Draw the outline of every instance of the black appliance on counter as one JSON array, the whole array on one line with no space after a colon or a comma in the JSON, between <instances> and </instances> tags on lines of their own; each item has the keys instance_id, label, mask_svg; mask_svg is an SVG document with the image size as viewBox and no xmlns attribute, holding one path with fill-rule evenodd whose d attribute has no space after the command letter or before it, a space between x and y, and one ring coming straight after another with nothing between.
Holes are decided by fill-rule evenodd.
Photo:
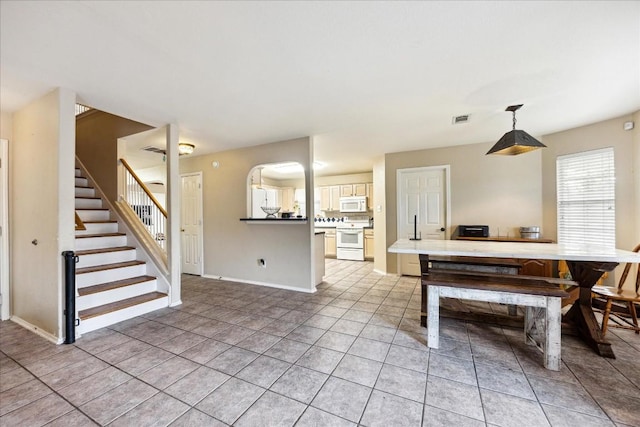
<instances>
[{"instance_id":1,"label":"black appliance on counter","mask_svg":"<svg viewBox=\"0 0 640 427\"><path fill-rule=\"evenodd\" d=\"M485 225L458 225L458 236L463 237L489 237L489 226Z\"/></svg>"}]
</instances>

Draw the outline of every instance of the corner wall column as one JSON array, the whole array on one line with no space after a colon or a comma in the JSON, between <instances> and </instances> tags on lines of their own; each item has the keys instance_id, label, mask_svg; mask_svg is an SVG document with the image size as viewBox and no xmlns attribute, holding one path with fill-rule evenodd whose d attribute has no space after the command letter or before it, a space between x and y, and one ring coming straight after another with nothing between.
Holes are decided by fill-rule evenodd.
<instances>
[{"instance_id":1,"label":"corner wall column","mask_svg":"<svg viewBox=\"0 0 640 427\"><path fill-rule=\"evenodd\" d=\"M181 304L181 253L180 220L181 204L178 143L179 141L179 130L177 124L170 124L166 127L167 151L167 210L168 214L167 223L167 238L168 242L167 251L167 256L169 271L169 279L171 287L169 291L169 305L173 306Z\"/></svg>"}]
</instances>

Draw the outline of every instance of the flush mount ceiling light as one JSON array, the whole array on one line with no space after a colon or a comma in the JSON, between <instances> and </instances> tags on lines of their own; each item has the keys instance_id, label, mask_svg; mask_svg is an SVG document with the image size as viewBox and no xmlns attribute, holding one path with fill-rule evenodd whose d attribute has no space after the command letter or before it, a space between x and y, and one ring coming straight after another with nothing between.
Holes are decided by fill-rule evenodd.
<instances>
[{"instance_id":1,"label":"flush mount ceiling light","mask_svg":"<svg viewBox=\"0 0 640 427\"><path fill-rule=\"evenodd\" d=\"M179 155L187 155L191 154L194 150L195 146L193 144L187 143L179 143L178 145L178 149Z\"/></svg>"},{"instance_id":2,"label":"flush mount ceiling light","mask_svg":"<svg viewBox=\"0 0 640 427\"><path fill-rule=\"evenodd\" d=\"M513 114L513 129L503 135L500 139L486 154L516 155L528 152L540 148L544 148L546 146L523 130L515 130L516 122L515 112L523 106L523 104L508 106L505 111L511 111Z\"/></svg>"}]
</instances>

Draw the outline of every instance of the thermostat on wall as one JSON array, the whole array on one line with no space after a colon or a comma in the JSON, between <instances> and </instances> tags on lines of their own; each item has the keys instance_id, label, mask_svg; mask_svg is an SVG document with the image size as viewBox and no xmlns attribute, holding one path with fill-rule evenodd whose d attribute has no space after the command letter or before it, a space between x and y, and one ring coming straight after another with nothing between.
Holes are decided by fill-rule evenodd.
<instances>
[{"instance_id":1,"label":"thermostat on wall","mask_svg":"<svg viewBox=\"0 0 640 427\"><path fill-rule=\"evenodd\" d=\"M624 123L623 128L626 131L632 130L634 127L634 122L632 121L628 121Z\"/></svg>"}]
</instances>

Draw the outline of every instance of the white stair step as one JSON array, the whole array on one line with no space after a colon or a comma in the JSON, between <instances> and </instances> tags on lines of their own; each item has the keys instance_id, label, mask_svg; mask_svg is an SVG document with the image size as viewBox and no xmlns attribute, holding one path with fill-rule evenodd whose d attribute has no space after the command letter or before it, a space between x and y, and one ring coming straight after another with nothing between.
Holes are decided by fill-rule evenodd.
<instances>
[{"instance_id":1,"label":"white stair step","mask_svg":"<svg viewBox=\"0 0 640 427\"><path fill-rule=\"evenodd\" d=\"M90 187L75 187L75 197L95 197L95 189Z\"/></svg>"},{"instance_id":2,"label":"white stair step","mask_svg":"<svg viewBox=\"0 0 640 427\"><path fill-rule=\"evenodd\" d=\"M128 262L108 264L82 268L76 268L76 288L79 289L85 287L129 278L138 276L142 276L146 274L146 264L142 261L128 261Z\"/></svg>"},{"instance_id":3,"label":"white stair step","mask_svg":"<svg viewBox=\"0 0 640 427\"><path fill-rule=\"evenodd\" d=\"M77 186L86 187L89 185L88 180L87 178L81 177L77 177L76 175L75 180L75 185Z\"/></svg>"},{"instance_id":4,"label":"white stair step","mask_svg":"<svg viewBox=\"0 0 640 427\"><path fill-rule=\"evenodd\" d=\"M88 221L83 223L86 229L84 230L76 230L76 236L91 234L118 233L118 223L115 221Z\"/></svg>"},{"instance_id":5,"label":"white stair step","mask_svg":"<svg viewBox=\"0 0 640 427\"><path fill-rule=\"evenodd\" d=\"M126 246L127 239L125 233L107 233L105 234L96 234L76 235L75 244L77 250L83 250L98 249L122 246Z\"/></svg>"},{"instance_id":6,"label":"white stair step","mask_svg":"<svg viewBox=\"0 0 640 427\"><path fill-rule=\"evenodd\" d=\"M110 219L110 213L108 209L76 209L76 211L83 222L88 221L86 222L95 221L106 221Z\"/></svg>"},{"instance_id":7,"label":"white stair step","mask_svg":"<svg viewBox=\"0 0 640 427\"><path fill-rule=\"evenodd\" d=\"M82 177L82 172L80 168L75 168L75 177Z\"/></svg>"},{"instance_id":8,"label":"white stair step","mask_svg":"<svg viewBox=\"0 0 640 427\"><path fill-rule=\"evenodd\" d=\"M156 291L157 287L157 283L156 278L149 276L141 276L134 278L111 282L83 288L79 289L80 295L77 299L76 306L79 311L85 310L146 294Z\"/></svg>"},{"instance_id":9,"label":"white stair step","mask_svg":"<svg viewBox=\"0 0 640 427\"><path fill-rule=\"evenodd\" d=\"M103 310L97 307L89 310L93 312L86 313L80 312L80 324L77 328L78 334L83 334L95 330L157 310L168 306L168 295L155 292L120 302L124 308L109 311L110 307L108 306ZM118 303L112 303L117 307ZM95 312L101 313L96 315ZM130 301L131 305L127 305Z\"/></svg>"},{"instance_id":10,"label":"white stair step","mask_svg":"<svg viewBox=\"0 0 640 427\"><path fill-rule=\"evenodd\" d=\"M76 251L76 256L78 256L78 262L76 265L76 269L80 268L91 267L100 265L118 263L136 260L136 249L130 246L82 251Z\"/></svg>"},{"instance_id":11,"label":"white stair step","mask_svg":"<svg viewBox=\"0 0 640 427\"><path fill-rule=\"evenodd\" d=\"M103 208L102 201L100 198L92 198L80 197L76 196L75 201L75 209L99 209Z\"/></svg>"}]
</instances>

